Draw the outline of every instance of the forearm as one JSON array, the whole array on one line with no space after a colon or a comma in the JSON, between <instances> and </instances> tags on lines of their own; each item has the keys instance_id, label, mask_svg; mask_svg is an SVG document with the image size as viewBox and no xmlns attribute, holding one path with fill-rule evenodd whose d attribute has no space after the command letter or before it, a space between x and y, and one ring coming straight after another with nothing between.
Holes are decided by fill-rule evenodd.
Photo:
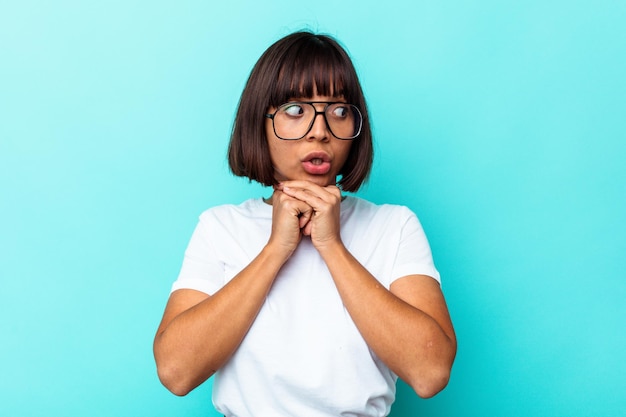
<instances>
[{"instance_id":1,"label":"forearm","mask_svg":"<svg viewBox=\"0 0 626 417\"><path fill-rule=\"evenodd\" d=\"M154 351L160 378L171 391L179 395L185 394L206 380L217 370L223 366L240 344L256 317L274 280L284 261L271 248L266 247L253 261L226 285L213 295L175 315L167 324L161 326L155 338ZM171 302L177 303L173 297Z\"/></svg>"},{"instance_id":2,"label":"forearm","mask_svg":"<svg viewBox=\"0 0 626 417\"><path fill-rule=\"evenodd\" d=\"M456 342L451 328L446 332L433 317L395 295L376 280L349 252L342 244L338 244L321 252L332 276L345 306L364 339L380 359L394 372L413 387L420 396L429 397L435 394L446 385L456 350Z\"/></svg>"}]
</instances>

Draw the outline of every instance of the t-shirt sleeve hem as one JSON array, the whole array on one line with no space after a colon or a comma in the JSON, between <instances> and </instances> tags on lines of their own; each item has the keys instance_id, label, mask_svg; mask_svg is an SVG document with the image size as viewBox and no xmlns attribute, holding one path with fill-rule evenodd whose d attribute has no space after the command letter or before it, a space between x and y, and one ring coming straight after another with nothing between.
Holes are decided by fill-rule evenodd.
<instances>
[{"instance_id":1,"label":"t-shirt sleeve hem","mask_svg":"<svg viewBox=\"0 0 626 417\"><path fill-rule=\"evenodd\" d=\"M396 280L406 276L413 275L423 275L431 277L441 285L441 278L439 272L435 268L430 266L424 265L414 264L416 265L404 265L394 271L394 277L391 278L390 284Z\"/></svg>"},{"instance_id":2,"label":"t-shirt sleeve hem","mask_svg":"<svg viewBox=\"0 0 626 417\"><path fill-rule=\"evenodd\" d=\"M178 280L173 283L170 293L180 289L190 289L202 292L209 295L213 294L219 290L218 286L214 285L207 281L203 279L186 279L182 280Z\"/></svg>"}]
</instances>

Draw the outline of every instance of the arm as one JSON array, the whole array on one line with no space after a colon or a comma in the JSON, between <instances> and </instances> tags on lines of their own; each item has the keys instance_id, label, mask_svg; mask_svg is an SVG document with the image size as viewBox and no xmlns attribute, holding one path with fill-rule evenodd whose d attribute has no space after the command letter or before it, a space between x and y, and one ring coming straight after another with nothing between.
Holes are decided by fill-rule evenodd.
<instances>
[{"instance_id":1,"label":"arm","mask_svg":"<svg viewBox=\"0 0 626 417\"><path fill-rule=\"evenodd\" d=\"M159 378L169 390L178 395L185 395L212 375L225 364L240 344L256 317L280 269L300 242L300 222L305 222L310 208L303 203L292 199L284 198L273 205L272 231L268 243L254 260L227 284L211 296L194 290L179 290L172 293L168 302L154 341L154 352Z\"/></svg>"},{"instance_id":2,"label":"arm","mask_svg":"<svg viewBox=\"0 0 626 417\"><path fill-rule=\"evenodd\" d=\"M456 350L456 340L445 302L438 283L430 277L416 275L404 277L392 283L390 291L383 287L347 250L342 244L326 247L322 254L328 266L346 308L366 342L385 364L416 391L422 397L432 397L447 385Z\"/></svg>"},{"instance_id":3,"label":"arm","mask_svg":"<svg viewBox=\"0 0 626 417\"><path fill-rule=\"evenodd\" d=\"M339 233L339 206L341 198L339 190L335 186L321 187L302 181L285 183L280 187L286 194L306 202L313 208L313 214L303 230L303 234L310 234L313 243L327 265L344 304L364 339L381 360L393 371L410 385L421 397L430 397L440 391L447 383L456 351L456 339L446 305L438 283L429 277L416 275L401 278L393 282L389 291L382 286L352 255L344 246Z\"/></svg>"},{"instance_id":4,"label":"arm","mask_svg":"<svg viewBox=\"0 0 626 417\"><path fill-rule=\"evenodd\" d=\"M172 293L168 302L154 341L154 352L159 378L166 387L176 395L185 395L215 373L230 357L239 345L252 324L281 265L280 259L271 248L266 247L251 263L226 285L212 296L193 290L179 290Z\"/></svg>"}]
</instances>

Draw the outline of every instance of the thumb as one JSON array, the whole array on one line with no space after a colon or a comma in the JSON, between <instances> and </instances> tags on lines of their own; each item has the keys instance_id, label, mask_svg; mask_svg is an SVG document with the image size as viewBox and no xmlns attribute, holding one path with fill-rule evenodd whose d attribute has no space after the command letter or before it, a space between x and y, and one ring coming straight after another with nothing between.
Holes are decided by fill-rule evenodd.
<instances>
[{"instance_id":1,"label":"thumb","mask_svg":"<svg viewBox=\"0 0 626 417\"><path fill-rule=\"evenodd\" d=\"M310 221L313 213L313 209L309 209L308 211L302 212L299 218L299 225L300 229L304 228L306 226L310 225Z\"/></svg>"}]
</instances>

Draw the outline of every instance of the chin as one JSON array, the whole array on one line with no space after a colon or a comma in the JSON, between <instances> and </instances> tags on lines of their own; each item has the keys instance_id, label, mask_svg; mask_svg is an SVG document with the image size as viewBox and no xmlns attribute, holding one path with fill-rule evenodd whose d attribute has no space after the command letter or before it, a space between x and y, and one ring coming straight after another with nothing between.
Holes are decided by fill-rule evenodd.
<instances>
[{"instance_id":1,"label":"chin","mask_svg":"<svg viewBox=\"0 0 626 417\"><path fill-rule=\"evenodd\" d=\"M310 177L305 179L313 183L322 187L324 187L329 185L333 185L337 184L335 178L319 177Z\"/></svg>"},{"instance_id":2,"label":"chin","mask_svg":"<svg viewBox=\"0 0 626 417\"><path fill-rule=\"evenodd\" d=\"M289 179L287 176L281 176L276 178L278 182L287 181L308 181L317 185L323 187L330 185L336 185L336 176L322 175L313 175L305 173L304 174L291 176Z\"/></svg>"}]
</instances>

